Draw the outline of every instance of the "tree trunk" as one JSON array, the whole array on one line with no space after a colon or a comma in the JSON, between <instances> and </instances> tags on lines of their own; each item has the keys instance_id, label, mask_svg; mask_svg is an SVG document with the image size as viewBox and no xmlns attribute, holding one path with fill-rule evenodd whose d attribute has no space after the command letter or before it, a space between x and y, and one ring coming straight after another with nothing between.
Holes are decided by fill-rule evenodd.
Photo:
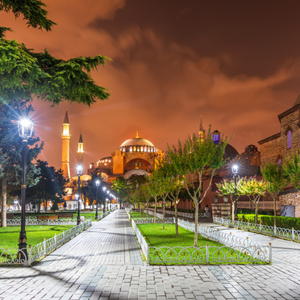
<instances>
[{"instance_id":1,"label":"tree trunk","mask_svg":"<svg viewBox=\"0 0 300 300\"><path fill-rule=\"evenodd\" d=\"M38 202L38 213L40 213L41 203L41 199L39 199Z\"/></svg>"},{"instance_id":2,"label":"tree trunk","mask_svg":"<svg viewBox=\"0 0 300 300\"><path fill-rule=\"evenodd\" d=\"M176 236L178 236L178 221L177 208L177 204L175 199L175 220L176 232Z\"/></svg>"},{"instance_id":3,"label":"tree trunk","mask_svg":"<svg viewBox=\"0 0 300 300\"><path fill-rule=\"evenodd\" d=\"M154 223L156 223L156 213L157 203L157 199L155 196L155 202L154 215Z\"/></svg>"},{"instance_id":4,"label":"tree trunk","mask_svg":"<svg viewBox=\"0 0 300 300\"><path fill-rule=\"evenodd\" d=\"M142 207L140 203L139 206L139 213L142 214Z\"/></svg>"},{"instance_id":5,"label":"tree trunk","mask_svg":"<svg viewBox=\"0 0 300 300\"><path fill-rule=\"evenodd\" d=\"M2 203L1 220L1 227L6 227L7 225L6 217L7 199L7 180L4 176L4 178L2 178L2 189L1 193Z\"/></svg>"},{"instance_id":6,"label":"tree trunk","mask_svg":"<svg viewBox=\"0 0 300 300\"><path fill-rule=\"evenodd\" d=\"M146 211L147 215L147 219L149 216L149 200L147 203L147 207Z\"/></svg>"},{"instance_id":7,"label":"tree trunk","mask_svg":"<svg viewBox=\"0 0 300 300\"><path fill-rule=\"evenodd\" d=\"M49 201L45 200L46 202L45 208L45 212L47 212L47 202Z\"/></svg>"},{"instance_id":8,"label":"tree trunk","mask_svg":"<svg viewBox=\"0 0 300 300\"><path fill-rule=\"evenodd\" d=\"M194 247L197 247L198 230L198 214L199 208L198 201L194 201L195 205L195 228L194 243Z\"/></svg>"},{"instance_id":9,"label":"tree trunk","mask_svg":"<svg viewBox=\"0 0 300 300\"><path fill-rule=\"evenodd\" d=\"M258 222L258 212L259 204L257 203L255 203L255 224L259 223Z\"/></svg>"},{"instance_id":10,"label":"tree trunk","mask_svg":"<svg viewBox=\"0 0 300 300\"><path fill-rule=\"evenodd\" d=\"M164 198L163 203L163 229L165 229L165 207L166 203Z\"/></svg>"},{"instance_id":11,"label":"tree trunk","mask_svg":"<svg viewBox=\"0 0 300 300\"><path fill-rule=\"evenodd\" d=\"M276 207L276 196L274 199L274 228L276 225L276 214L277 216Z\"/></svg>"},{"instance_id":12,"label":"tree trunk","mask_svg":"<svg viewBox=\"0 0 300 300\"><path fill-rule=\"evenodd\" d=\"M234 214L235 208L235 204L233 199L232 204L232 221L234 224L235 215Z\"/></svg>"}]
</instances>

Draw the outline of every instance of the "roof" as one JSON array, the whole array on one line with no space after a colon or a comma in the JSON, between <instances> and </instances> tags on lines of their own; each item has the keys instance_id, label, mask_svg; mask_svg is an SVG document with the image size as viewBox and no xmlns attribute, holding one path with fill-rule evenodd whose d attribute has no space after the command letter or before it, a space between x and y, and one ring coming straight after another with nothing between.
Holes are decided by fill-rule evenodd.
<instances>
[{"instance_id":1,"label":"roof","mask_svg":"<svg viewBox=\"0 0 300 300\"><path fill-rule=\"evenodd\" d=\"M281 135L281 133L278 133L262 140L258 141L258 144L261 145L269 141L279 138Z\"/></svg>"},{"instance_id":2,"label":"roof","mask_svg":"<svg viewBox=\"0 0 300 300\"><path fill-rule=\"evenodd\" d=\"M122 143L120 147L129 146L147 146L154 147L154 145L148 140L141 138L131 138L133 139L129 139Z\"/></svg>"},{"instance_id":3,"label":"roof","mask_svg":"<svg viewBox=\"0 0 300 300\"><path fill-rule=\"evenodd\" d=\"M66 124L70 124L69 123L68 113L66 109L65 119L64 117L64 122L62 123Z\"/></svg>"}]
</instances>

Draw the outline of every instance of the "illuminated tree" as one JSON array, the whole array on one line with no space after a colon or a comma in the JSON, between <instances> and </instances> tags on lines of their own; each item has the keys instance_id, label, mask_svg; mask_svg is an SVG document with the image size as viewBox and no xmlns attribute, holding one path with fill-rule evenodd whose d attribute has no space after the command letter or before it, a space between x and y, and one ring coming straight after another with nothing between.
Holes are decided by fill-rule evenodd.
<instances>
[{"instance_id":1,"label":"illuminated tree","mask_svg":"<svg viewBox=\"0 0 300 300\"><path fill-rule=\"evenodd\" d=\"M274 208L274 226L276 226L276 201L278 196L290 182L288 177L282 165L275 162L273 163L268 163L261 168L261 172L266 182L266 187L268 192L271 196L273 198Z\"/></svg>"},{"instance_id":2,"label":"illuminated tree","mask_svg":"<svg viewBox=\"0 0 300 300\"><path fill-rule=\"evenodd\" d=\"M283 168L287 178L289 179L288 182L292 183L292 184L299 192L300 188L300 151L299 149L296 151L291 155L287 157L286 158L284 161Z\"/></svg>"},{"instance_id":3,"label":"illuminated tree","mask_svg":"<svg viewBox=\"0 0 300 300\"><path fill-rule=\"evenodd\" d=\"M209 130L206 136L204 133L203 138L193 136L188 138L183 146L179 140L177 149L173 145L173 148L167 147L167 155L171 164L173 164L178 175L186 175L183 177L186 190L193 201L195 206L195 227L194 246L197 247L197 241L199 205L202 202L211 186L213 178L219 168L223 167L226 161L224 158L225 148L229 142L228 138L221 137L219 142L215 144ZM208 186L202 193L203 185L202 180L205 175L208 179Z\"/></svg>"},{"instance_id":4,"label":"illuminated tree","mask_svg":"<svg viewBox=\"0 0 300 300\"><path fill-rule=\"evenodd\" d=\"M238 176L236 179L236 189L235 186L235 181L233 178L229 179L225 179L221 182L220 183L216 183L218 190L217 192L219 196L228 196L232 204L232 223L234 220L235 215L234 217L235 206L234 195L236 195L238 202L238 200L242 194L240 188L240 184L241 178Z\"/></svg>"},{"instance_id":5,"label":"illuminated tree","mask_svg":"<svg viewBox=\"0 0 300 300\"><path fill-rule=\"evenodd\" d=\"M240 192L244 195L248 196L250 200L254 203L255 207L255 224L257 224L258 218L258 214L259 202L261 198L265 194L267 190L267 186L265 182L260 180L258 180L254 177L246 178L245 177L240 180L239 187Z\"/></svg>"}]
</instances>

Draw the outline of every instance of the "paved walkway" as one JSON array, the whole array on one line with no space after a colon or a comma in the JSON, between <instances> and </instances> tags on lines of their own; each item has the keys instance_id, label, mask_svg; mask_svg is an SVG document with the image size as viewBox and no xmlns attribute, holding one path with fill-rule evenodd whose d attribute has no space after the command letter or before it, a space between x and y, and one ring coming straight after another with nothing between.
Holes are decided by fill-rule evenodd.
<instances>
[{"instance_id":1,"label":"paved walkway","mask_svg":"<svg viewBox=\"0 0 300 300\"><path fill-rule=\"evenodd\" d=\"M100 222L94 223L92 227L55 251L40 263L30 268L0 268L0 300L21 299L146 299L215 299L219 300L230 299L300 299L300 268L298 244L285 241L278 241L278 250L294 251L295 255L286 254L280 256L279 251L276 255L277 262L272 265L212 266L146 266L141 259L140 252L134 235L126 216L125 211L116 211ZM219 228L223 230L230 230L227 228Z\"/></svg>"}]
</instances>

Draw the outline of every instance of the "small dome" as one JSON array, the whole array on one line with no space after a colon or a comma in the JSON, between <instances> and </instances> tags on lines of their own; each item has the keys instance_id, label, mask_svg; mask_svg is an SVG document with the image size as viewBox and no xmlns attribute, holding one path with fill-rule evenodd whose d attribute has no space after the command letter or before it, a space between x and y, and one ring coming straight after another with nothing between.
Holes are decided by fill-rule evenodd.
<instances>
[{"instance_id":1,"label":"small dome","mask_svg":"<svg viewBox=\"0 0 300 300\"><path fill-rule=\"evenodd\" d=\"M248 145L245 149L245 153L246 152L258 151L258 150L256 146L251 144L252 145Z\"/></svg>"},{"instance_id":2,"label":"small dome","mask_svg":"<svg viewBox=\"0 0 300 300\"><path fill-rule=\"evenodd\" d=\"M225 157L230 159L234 159L235 157L239 155L238 151L232 146L230 144L227 144L226 148L225 146Z\"/></svg>"}]
</instances>

